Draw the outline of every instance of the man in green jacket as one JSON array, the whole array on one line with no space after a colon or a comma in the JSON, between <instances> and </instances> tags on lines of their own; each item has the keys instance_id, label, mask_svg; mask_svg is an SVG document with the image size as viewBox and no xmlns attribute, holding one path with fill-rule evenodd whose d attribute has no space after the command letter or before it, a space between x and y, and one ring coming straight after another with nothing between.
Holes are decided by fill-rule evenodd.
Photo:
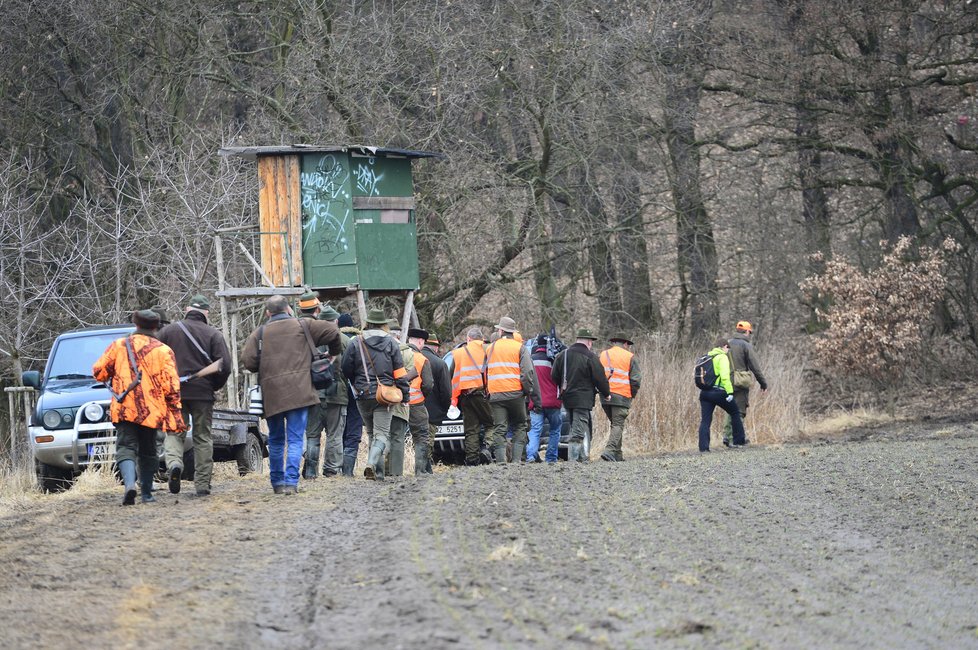
<instances>
[{"instance_id":1,"label":"man in green jacket","mask_svg":"<svg viewBox=\"0 0 978 650\"><path fill-rule=\"evenodd\" d=\"M749 403L749 392L754 378L759 383L762 393L766 392L768 385L760 367L759 361L750 341L752 333L752 324L747 321L739 321L736 326L736 332L729 342L734 401L737 405L741 418L745 423L746 413ZM730 447L733 437L731 420L727 418L724 431L723 444Z\"/></svg>"},{"instance_id":2,"label":"man in green jacket","mask_svg":"<svg viewBox=\"0 0 978 650\"><path fill-rule=\"evenodd\" d=\"M590 349L597 338L588 329L578 329L576 342L556 357L551 372L551 378L558 387L560 399L570 418L570 428L568 454L568 460L583 462L588 460L583 444L586 435L589 436L591 431L591 412L593 408L595 394L599 392L604 400L610 399L610 389L608 380L598 358Z\"/></svg>"},{"instance_id":3,"label":"man in green jacket","mask_svg":"<svg viewBox=\"0 0 978 650\"><path fill-rule=\"evenodd\" d=\"M328 389L317 390L320 402L309 407L306 431L306 445L302 477L306 479L313 479L317 478L321 448L322 434L325 429L325 456L323 460L322 473L324 477L336 476L341 472L343 460L343 434L345 427L347 405L348 401L345 381L339 368L342 352L334 358L333 366L335 381ZM318 294L310 291L300 297L300 317L336 323L339 315L332 307L326 306L324 310L320 304ZM340 332L341 350L345 351L349 344L349 337ZM325 348L320 347L320 351L325 353Z\"/></svg>"},{"instance_id":4,"label":"man in green jacket","mask_svg":"<svg viewBox=\"0 0 978 650\"><path fill-rule=\"evenodd\" d=\"M714 347L708 354L711 360L714 377L711 386L701 389L700 395L701 415L701 421L698 432L700 452L710 452L710 432L714 410L718 406L728 413L733 423L733 446L747 445L743 425L739 411L734 400L729 359L729 344L727 339L721 337L716 342Z\"/></svg>"}]
</instances>

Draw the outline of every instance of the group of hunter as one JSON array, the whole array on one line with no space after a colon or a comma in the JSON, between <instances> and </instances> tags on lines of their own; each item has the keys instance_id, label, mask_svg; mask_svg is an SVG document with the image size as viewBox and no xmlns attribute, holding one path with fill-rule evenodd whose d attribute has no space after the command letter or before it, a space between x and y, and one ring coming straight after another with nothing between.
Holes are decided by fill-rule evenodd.
<instances>
[{"instance_id":1,"label":"group of hunter","mask_svg":"<svg viewBox=\"0 0 978 650\"><path fill-rule=\"evenodd\" d=\"M363 429L367 431L369 452L363 476L374 481L403 474L405 440L410 431L414 452L416 477L431 473L434 436L437 426L457 409L463 423L465 463L556 462L560 435L568 418L568 461L585 461L596 394L610 423L610 435L601 459L622 462L622 438L631 403L641 387L641 372L629 337L620 334L609 339L610 346L598 354L592 349L598 338L586 329L578 329L575 343L558 351L543 334L526 346L512 318L500 318L488 342L480 327L468 329L465 341L442 360L438 340L423 329L408 329L406 344L400 341L400 326L380 309L370 309L361 331L354 328L351 316L321 305L318 295L309 291L298 299L298 319L285 296L271 296L265 303L266 321L247 338L239 359L246 370L255 373L263 394L264 416L268 426L269 474L274 493L296 494L300 478L316 479L322 457L322 476L353 475ZM167 324L161 309L133 312L134 333L111 344L94 366L93 376L109 385L114 397L109 412L117 430L116 462L124 483L124 505L135 504L137 471L142 502L153 502L153 477L158 466L156 430L165 433L164 452L169 491L179 493L183 470L183 449L188 425L192 426L196 495L210 495L213 460L212 422L215 392L224 386L230 374L228 347L220 331L208 324L208 301L201 295L192 297L181 320ZM700 447L703 451L703 426L716 404L731 413L732 438L724 437L724 444L746 445L742 422L747 406L747 389L732 387L730 366L753 373L763 389L767 387L749 343L750 323L740 322L736 339L709 354L737 350L716 361L717 382L711 391L701 391ZM309 375L314 350L333 358L334 381L328 388L316 390ZM544 458L540 454L544 428L549 427Z\"/></svg>"}]
</instances>

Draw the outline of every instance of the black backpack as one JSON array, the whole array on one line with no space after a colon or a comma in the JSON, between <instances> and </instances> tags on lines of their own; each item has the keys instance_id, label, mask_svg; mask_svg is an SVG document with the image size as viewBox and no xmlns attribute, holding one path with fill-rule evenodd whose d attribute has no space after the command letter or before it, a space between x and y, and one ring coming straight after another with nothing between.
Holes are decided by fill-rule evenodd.
<instances>
[{"instance_id":1,"label":"black backpack","mask_svg":"<svg viewBox=\"0 0 978 650\"><path fill-rule=\"evenodd\" d=\"M694 373L694 378L696 386L701 390L707 390L714 387L718 378L714 368L713 357L708 354L699 358L696 362Z\"/></svg>"}]
</instances>

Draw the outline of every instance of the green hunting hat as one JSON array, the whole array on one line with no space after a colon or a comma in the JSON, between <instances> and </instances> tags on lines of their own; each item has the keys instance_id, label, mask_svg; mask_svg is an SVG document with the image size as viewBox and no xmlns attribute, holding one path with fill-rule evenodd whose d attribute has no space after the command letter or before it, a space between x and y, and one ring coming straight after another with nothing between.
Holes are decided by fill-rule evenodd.
<instances>
[{"instance_id":1,"label":"green hunting hat","mask_svg":"<svg viewBox=\"0 0 978 650\"><path fill-rule=\"evenodd\" d=\"M188 306L195 309L204 310L209 310L210 305L205 296L198 294L191 298Z\"/></svg>"},{"instance_id":2,"label":"green hunting hat","mask_svg":"<svg viewBox=\"0 0 978 650\"><path fill-rule=\"evenodd\" d=\"M311 291L307 291L300 296L298 304L301 311L306 312L313 312L315 309L320 307L320 303L318 294Z\"/></svg>"},{"instance_id":3,"label":"green hunting hat","mask_svg":"<svg viewBox=\"0 0 978 650\"><path fill-rule=\"evenodd\" d=\"M322 310L319 316L319 320L333 321L337 321L340 316L339 312L332 307L328 305L322 308Z\"/></svg>"},{"instance_id":4,"label":"green hunting hat","mask_svg":"<svg viewBox=\"0 0 978 650\"><path fill-rule=\"evenodd\" d=\"M382 325L387 325L388 321L382 309L374 308L369 311L365 320L365 324Z\"/></svg>"},{"instance_id":5,"label":"green hunting hat","mask_svg":"<svg viewBox=\"0 0 978 650\"><path fill-rule=\"evenodd\" d=\"M386 322L388 326L391 330L401 330L401 324L397 320L392 318L387 320Z\"/></svg>"},{"instance_id":6,"label":"green hunting hat","mask_svg":"<svg viewBox=\"0 0 978 650\"><path fill-rule=\"evenodd\" d=\"M589 329L585 328L578 329L576 339L583 339L598 340L598 337L593 334Z\"/></svg>"},{"instance_id":7,"label":"green hunting hat","mask_svg":"<svg viewBox=\"0 0 978 650\"><path fill-rule=\"evenodd\" d=\"M146 330L155 330L159 329L160 323L160 316L154 311L150 309L145 309L133 312L132 317L132 321L138 328Z\"/></svg>"},{"instance_id":8,"label":"green hunting hat","mask_svg":"<svg viewBox=\"0 0 978 650\"><path fill-rule=\"evenodd\" d=\"M161 325L166 325L171 322L166 312L162 307L155 306L150 309L159 315Z\"/></svg>"},{"instance_id":9,"label":"green hunting hat","mask_svg":"<svg viewBox=\"0 0 978 650\"><path fill-rule=\"evenodd\" d=\"M629 337L623 334L619 333L609 338L609 342L624 342L630 344L634 343Z\"/></svg>"}]
</instances>

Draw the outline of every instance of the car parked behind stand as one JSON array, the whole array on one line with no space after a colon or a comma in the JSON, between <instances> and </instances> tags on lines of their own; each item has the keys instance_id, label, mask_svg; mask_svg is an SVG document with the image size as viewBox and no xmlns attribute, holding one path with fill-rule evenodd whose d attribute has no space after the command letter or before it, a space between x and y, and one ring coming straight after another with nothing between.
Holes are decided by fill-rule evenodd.
<instances>
[{"instance_id":1,"label":"car parked behind stand","mask_svg":"<svg viewBox=\"0 0 978 650\"><path fill-rule=\"evenodd\" d=\"M43 371L26 371L22 377L24 385L34 387L39 396L27 427L39 485L43 491L60 491L70 487L78 475L89 466L110 465L115 461L115 429L109 418L110 390L91 376L92 366L112 341L130 334L134 329L130 324L82 329L61 334L55 341ZM215 461L236 461L240 474L260 470L267 453L267 435L257 417L242 411L215 408L212 428ZM193 480L192 420L184 448L185 469L182 479ZM158 438L158 447L163 470L162 438Z\"/></svg>"}]
</instances>

